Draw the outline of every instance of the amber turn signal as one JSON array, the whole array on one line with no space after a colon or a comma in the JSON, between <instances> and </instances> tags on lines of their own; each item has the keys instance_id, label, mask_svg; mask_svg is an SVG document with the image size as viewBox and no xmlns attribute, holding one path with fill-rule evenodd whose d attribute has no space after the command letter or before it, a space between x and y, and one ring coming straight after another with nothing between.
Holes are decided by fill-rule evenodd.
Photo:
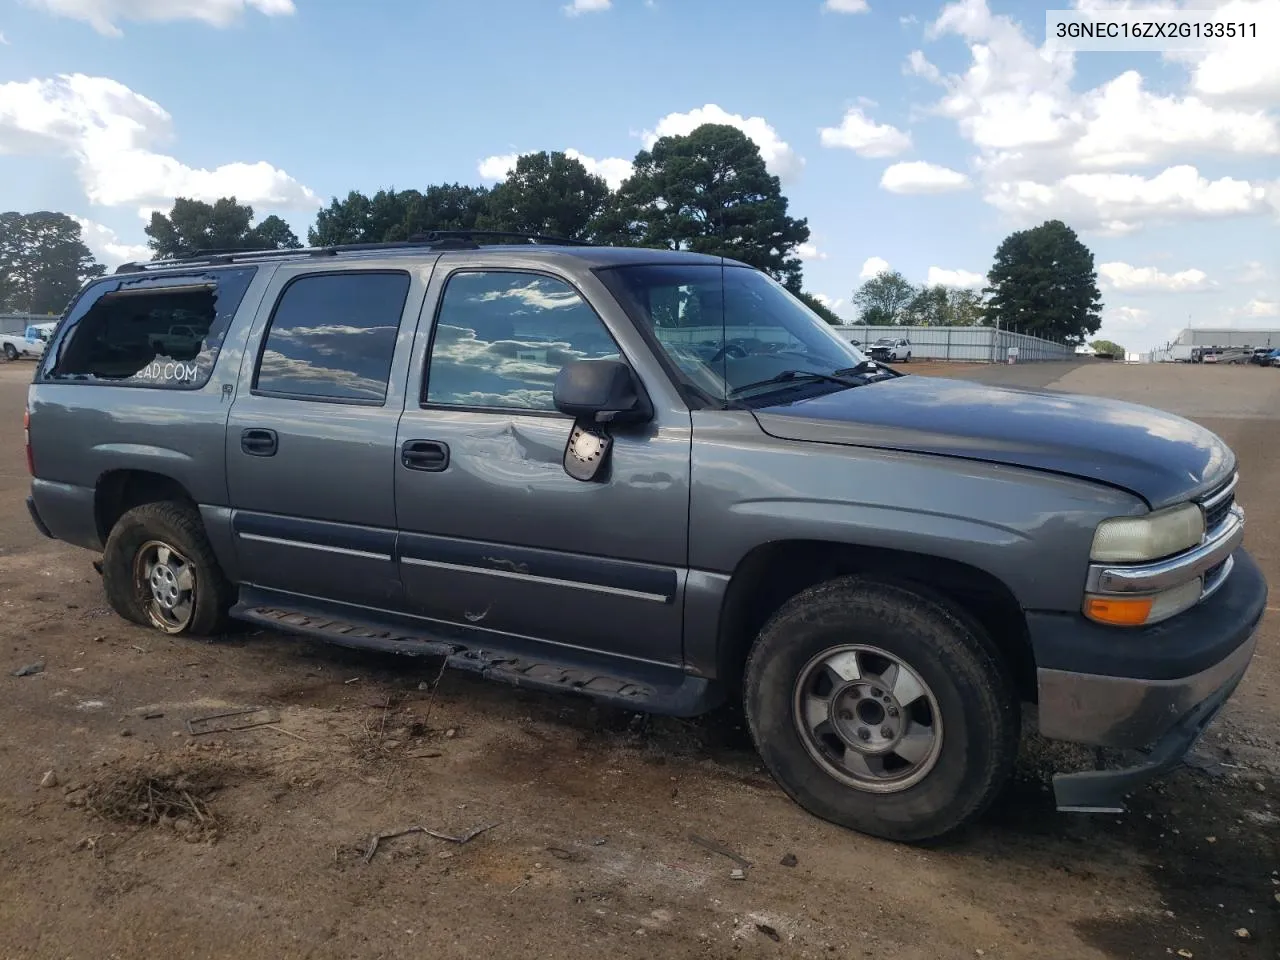
<instances>
[{"instance_id":1,"label":"amber turn signal","mask_svg":"<svg viewBox=\"0 0 1280 960\"><path fill-rule=\"evenodd\" d=\"M1153 597L1132 598L1090 597L1086 599L1085 614L1091 619L1100 623L1124 626L1138 626L1146 623L1151 613L1153 602Z\"/></svg>"}]
</instances>

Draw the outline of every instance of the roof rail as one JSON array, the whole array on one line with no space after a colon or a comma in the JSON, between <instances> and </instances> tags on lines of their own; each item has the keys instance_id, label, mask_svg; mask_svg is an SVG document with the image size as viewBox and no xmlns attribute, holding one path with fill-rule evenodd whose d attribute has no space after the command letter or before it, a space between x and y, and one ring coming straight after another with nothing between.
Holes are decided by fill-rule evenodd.
<instances>
[{"instance_id":1,"label":"roof rail","mask_svg":"<svg viewBox=\"0 0 1280 960\"><path fill-rule=\"evenodd\" d=\"M287 257L309 257L334 256L345 253L425 247L439 249L447 248L480 249L476 238L495 239L519 239L531 244L589 246L589 242L539 234L503 231L473 230L438 230L414 235L402 241L368 242L341 244L322 247L270 249L230 248L203 250L186 256L141 262L128 262L117 267L116 274L137 272L180 265L209 264L228 264L242 260L273 259Z\"/></svg>"}]
</instances>

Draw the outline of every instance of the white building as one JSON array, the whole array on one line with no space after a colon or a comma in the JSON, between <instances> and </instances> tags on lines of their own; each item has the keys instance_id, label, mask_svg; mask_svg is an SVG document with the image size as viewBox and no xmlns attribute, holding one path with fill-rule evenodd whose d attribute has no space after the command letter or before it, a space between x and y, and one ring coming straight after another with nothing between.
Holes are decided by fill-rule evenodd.
<instances>
[{"instance_id":1,"label":"white building","mask_svg":"<svg viewBox=\"0 0 1280 960\"><path fill-rule=\"evenodd\" d=\"M1182 346L1237 348L1280 347L1280 327L1268 329L1210 328L1185 328L1173 343Z\"/></svg>"}]
</instances>

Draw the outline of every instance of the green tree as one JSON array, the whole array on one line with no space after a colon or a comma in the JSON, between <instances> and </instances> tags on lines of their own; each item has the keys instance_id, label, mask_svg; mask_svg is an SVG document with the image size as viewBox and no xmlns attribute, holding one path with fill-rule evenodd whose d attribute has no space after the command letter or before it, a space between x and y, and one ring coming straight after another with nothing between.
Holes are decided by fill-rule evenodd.
<instances>
[{"instance_id":1,"label":"green tree","mask_svg":"<svg viewBox=\"0 0 1280 960\"><path fill-rule=\"evenodd\" d=\"M951 298L952 291L943 284L926 285L919 288L904 310L903 316L905 324L942 326L950 324L952 315Z\"/></svg>"},{"instance_id":2,"label":"green tree","mask_svg":"<svg viewBox=\"0 0 1280 960\"><path fill-rule=\"evenodd\" d=\"M580 161L561 152L520 155L514 169L490 192L486 222L492 229L549 235L571 239L588 239L591 229L605 208L610 196L609 188L603 178L590 173Z\"/></svg>"},{"instance_id":3,"label":"green tree","mask_svg":"<svg viewBox=\"0 0 1280 960\"><path fill-rule=\"evenodd\" d=\"M975 326L984 324L986 316L986 304L981 293L975 290L963 289L955 289L950 291L949 299L950 313L949 324L956 326Z\"/></svg>"},{"instance_id":4,"label":"green tree","mask_svg":"<svg viewBox=\"0 0 1280 960\"><path fill-rule=\"evenodd\" d=\"M988 278L989 286L983 291L991 295L986 312L1001 327L1045 337L1080 342L1100 328L1102 303L1092 253L1063 221L1053 220L1034 228L1013 233L999 245Z\"/></svg>"},{"instance_id":5,"label":"green tree","mask_svg":"<svg viewBox=\"0 0 1280 960\"><path fill-rule=\"evenodd\" d=\"M29 214L10 212L0 214L0 310L41 314L60 314L87 279L105 274L105 268L96 262L82 239L80 223L64 213L39 211Z\"/></svg>"},{"instance_id":6,"label":"green tree","mask_svg":"<svg viewBox=\"0 0 1280 960\"><path fill-rule=\"evenodd\" d=\"M907 309L916 298L918 291L900 272L885 270L863 283L852 295L852 301L859 308L861 322L870 325L892 325L901 324L906 316Z\"/></svg>"},{"instance_id":7,"label":"green tree","mask_svg":"<svg viewBox=\"0 0 1280 960\"><path fill-rule=\"evenodd\" d=\"M806 292L800 292L795 295L827 323L834 326L842 325L843 321L836 313L824 304L813 295Z\"/></svg>"},{"instance_id":8,"label":"green tree","mask_svg":"<svg viewBox=\"0 0 1280 960\"><path fill-rule=\"evenodd\" d=\"M251 206L238 203L235 197L223 197L212 204L179 196L168 215L155 211L145 231L155 259L189 256L206 250L227 249L280 249L297 248L301 245L291 228L278 216L270 216L256 227L252 224L254 213Z\"/></svg>"},{"instance_id":9,"label":"green tree","mask_svg":"<svg viewBox=\"0 0 1280 960\"><path fill-rule=\"evenodd\" d=\"M1104 354L1109 354L1121 358L1125 356L1126 352L1124 347L1111 341L1103 339L1098 339L1093 341L1089 344L1097 353Z\"/></svg>"},{"instance_id":10,"label":"green tree","mask_svg":"<svg viewBox=\"0 0 1280 960\"><path fill-rule=\"evenodd\" d=\"M484 221L488 215L489 189L453 183L428 186L425 191L384 189L370 197L352 190L343 201L333 197L329 206L318 214L315 225L308 231L308 240L313 247L352 243L404 241L413 236L435 230L470 230L489 227Z\"/></svg>"},{"instance_id":11,"label":"green tree","mask_svg":"<svg viewBox=\"0 0 1280 960\"><path fill-rule=\"evenodd\" d=\"M609 242L687 250L736 259L763 270L795 292L801 289L802 265L794 250L809 239L808 221L789 216L778 178L769 173L757 145L738 129L729 125L704 124L685 136L665 136L635 158L633 175L623 184L599 222L596 233Z\"/></svg>"}]
</instances>

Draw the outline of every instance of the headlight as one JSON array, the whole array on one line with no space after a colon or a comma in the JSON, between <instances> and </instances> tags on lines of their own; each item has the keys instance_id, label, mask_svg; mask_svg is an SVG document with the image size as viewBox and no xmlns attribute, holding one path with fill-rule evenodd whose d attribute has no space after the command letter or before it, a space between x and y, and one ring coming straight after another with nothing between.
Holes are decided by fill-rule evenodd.
<instances>
[{"instance_id":1,"label":"headlight","mask_svg":"<svg viewBox=\"0 0 1280 960\"><path fill-rule=\"evenodd\" d=\"M1103 521L1096 529L1090 558L1097 562L1130 563L1154 561L1190 549L1200 544L1205 534L1204 514L1197 504L1185 504L1137 517L1115 518Z\"/></svg>"}]
</instances>

